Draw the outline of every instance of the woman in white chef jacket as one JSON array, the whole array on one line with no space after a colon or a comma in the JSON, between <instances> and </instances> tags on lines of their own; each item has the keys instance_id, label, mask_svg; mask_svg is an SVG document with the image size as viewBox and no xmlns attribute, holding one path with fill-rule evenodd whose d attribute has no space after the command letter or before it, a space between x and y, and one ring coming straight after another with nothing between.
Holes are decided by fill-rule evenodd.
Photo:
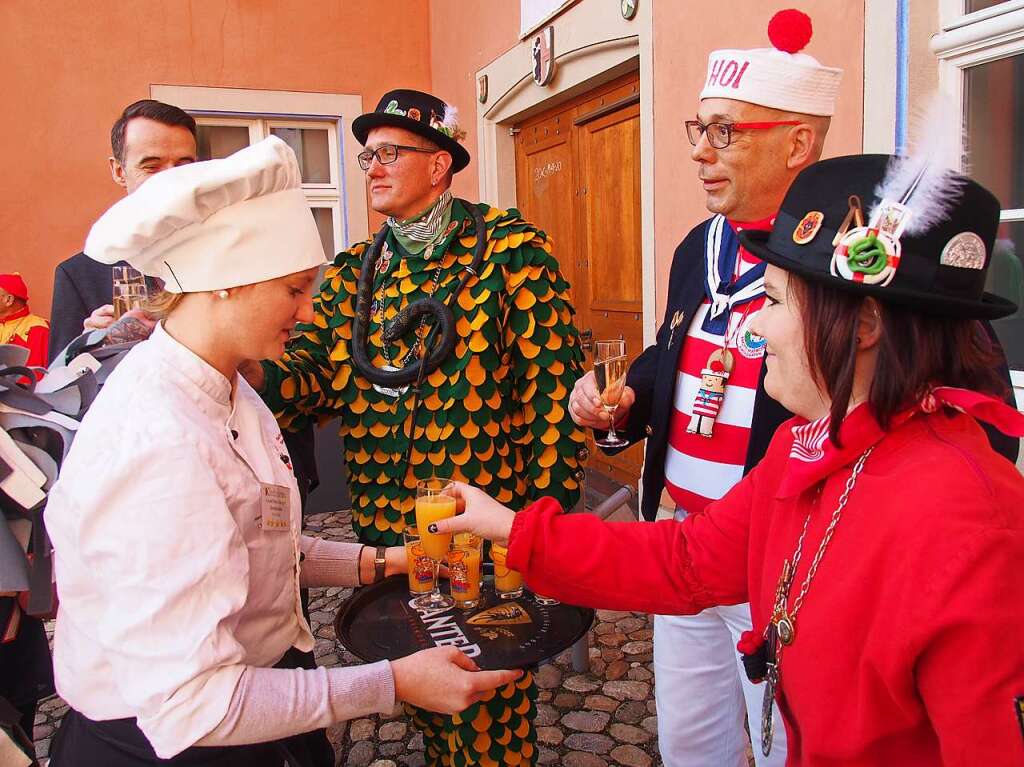
<instances>
[{"instance_id":1,"label":"woman in white chef jacket","mask_svg":"<svg viewBox=\"0 0 1024 767\"><path fill-rule=\"evenodd\" d=\"M295 653L312 649L314 640L300 610L299 585L355 585L379 578L381 558L388 573L406 569L403 549L380 550L301 537L299 497L281 434L270 412L236 370L246 360L279 357L296 321L312 321L311 290L325 255L300 185L300 174L292 149L273 136L228 158L166 170L112 207L91 229L85 253L107 264L123 260L161 280L174 295L151 338L135 347L118 366L86 416L48 502L47 525L54 544L59 602L54 654L57 690L71 708L51 747L51 767L123 767L148 764L280 766L287 753L293 764L313 764L308 736L295 737L340 720L392 710L397 699L442 712L461 711L487 691L517 678L519 671L483 672L454 648L435 648L400 660L350 668L296 670Z\"/></svg>"}]
</instances>

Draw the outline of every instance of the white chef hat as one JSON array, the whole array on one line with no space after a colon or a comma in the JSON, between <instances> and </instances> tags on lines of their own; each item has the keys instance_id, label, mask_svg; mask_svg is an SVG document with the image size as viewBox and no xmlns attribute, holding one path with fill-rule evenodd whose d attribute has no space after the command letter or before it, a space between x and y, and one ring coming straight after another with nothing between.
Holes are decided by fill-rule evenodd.
<instances>
[{"instance_id":1,"label":"white chef hat","mask_svg":"<svg viewBox=\"0 0 1024 767\"><path fill-rule=\"evenodd\" d=\"M709 56L707 78L699 99L722 98L742 101L784 111L821 116L832 116L843 70L821 65L814 57L800 52L810 40L812 33L811 18L794 8L777 12L769 22L768 33L773 47L745 50L715 50Z\"/></svg>"},{"instance_id":2,"label":"white chef hat","mask_svg":"<svg viewBox=\"0 0 1024 767\"><path fill-rule=\"evenodd\" d=\"M84 252L96 260L110 265L123 260L146 275L162 279L166 290L176 293L211 291L264 281L319 266L326 261L322 243L301 187L301 174L292 148L273 135L226 158L189 164L163 171L108 209L90 230Z\"/></svg>"}]
</instances>

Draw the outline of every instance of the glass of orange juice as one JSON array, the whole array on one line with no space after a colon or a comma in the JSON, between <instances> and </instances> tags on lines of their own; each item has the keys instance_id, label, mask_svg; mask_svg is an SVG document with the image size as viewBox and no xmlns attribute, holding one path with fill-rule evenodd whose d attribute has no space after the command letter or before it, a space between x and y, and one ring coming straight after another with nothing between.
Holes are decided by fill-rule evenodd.
<instances>
[{"instance_id":1,"label":"glass of orange juice","mask_svg":"<svg viewBox=\"0 0 1024 767\"><path fill-rule=\"evenodd\" d=\"M523 580L521 574L517 571L509 569L506 564L507 552L507 547L492 543L491 548L491 555L494 566L494 579L495 591L501 599L512 599L520 597L523 593Z\"/></svg>"},{"instance_id":2,"label":"glass of orange juice","mask_svg":"<svg viewBox=\"0 0 1024 767\"><path fill-rule=\"evenodd\" d=\"M480 602L481 560L482 538L470 533L457 533L454 537L451 551L448 556L449 577L452 596L457 607L465 609L475 608Z\"/></svg>"},{"instance_id":3,"label":"glass of orange juice","mask_svg":"<svg viewBox=\"0 0 1024 767\"><path fill-rule=\"evenodd\" d=\"M407 525L403 532L407 559L409 590L411 595L418 596L432 591L434 584L434 570L432 561L423 548L420 536L416 527Z\"/></svg>"},{"instance_id":4,"label":"glass of orange juice","mask_svg":"<svg viewBox=\"0 0 1024 767\"><path fill-rule=\"evenodd\" d=\"M451 480L447 478L436 477L418 481L415 509L416 525L420 534L420 543L426 555L431 559L433 566L433 586L431 591L415 600L416 607L423 609L449 609L456 603L451 597L440 593L438 575L439 563L447 556L451 544L452 534L429 533L429 525L439 520L455 516L456 508L456 500Z\"/></svg>"}]
</instances>

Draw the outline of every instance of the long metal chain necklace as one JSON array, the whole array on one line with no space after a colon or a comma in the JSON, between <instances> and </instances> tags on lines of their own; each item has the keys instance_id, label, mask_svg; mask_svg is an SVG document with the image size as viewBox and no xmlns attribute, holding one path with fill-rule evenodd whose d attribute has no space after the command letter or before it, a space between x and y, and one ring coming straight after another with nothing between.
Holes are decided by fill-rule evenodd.
<instances>
[{"instance_id":1,"label":"long metal chain necklace","mask_svg":"<svg viewBox=\"0 0 1024 767\"><path fill-rule=\"evenodd\" d=\"M382 370L391 371L396 371L401 369L417 356L423 340L426 316L423 316L415 332L415 339L402 359L401 364L396 366L390 353L389 344L386 340L382 340L381 347L386 363ZM375 296L372 304L375 309L376 318L383 334L386 334L385 316L387 303L387 288L391 281L383 281L380 289L379 298ZM408 390L409 386L391 387L373 384L374 389L383 394L395 398L401 396ZM435 267L431 290L428 295L432 298L437 291L440 280L442 256ZM424 252L429 256L433 256L433 249L444 232L438 232L427 244ZM384 271L386 267L381 268L378 261L377 273Z\"/></svg>"},{"instance_id":2,"label":"long metal chain necklace","mask_svg":"<svg viewBox=\"0 0 1024 767\"><path fill-rule=\"evenodd\" d=\"M815 575L853 488L874 446L867 449L856 462L826 529L821 542L804 579L799 593L794 601L792 610L787 611L788 598L799 562L813 509L807 515L792 558L784 561L782 571L777 586L772 616L764 634L767 650L767 671L762 709L761 738L762 753L767 757L770 753L774 734L773 705L776 690L781 680L781 664L783 649L793 643L796 633L796 619Z\"/></svg>"}]
</instances>

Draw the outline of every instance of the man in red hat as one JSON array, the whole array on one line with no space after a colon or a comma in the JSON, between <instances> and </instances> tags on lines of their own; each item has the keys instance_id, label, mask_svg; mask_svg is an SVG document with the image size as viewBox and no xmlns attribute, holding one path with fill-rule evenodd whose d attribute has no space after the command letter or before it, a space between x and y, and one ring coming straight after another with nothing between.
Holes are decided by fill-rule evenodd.
<instances>
[{"instance_id":1,"label":"man in red hat","mask_svg":"<svg viewBox=\"0 0 1024 767\"><path fill-rule=\"evenodd\" d=\"M0 274L0 344L12 344L29 349L28 366L46 366L49 337L49 324L44 318L31 314L28 304L28 289L19 273Z\"/></svg>"}]
</instances>

